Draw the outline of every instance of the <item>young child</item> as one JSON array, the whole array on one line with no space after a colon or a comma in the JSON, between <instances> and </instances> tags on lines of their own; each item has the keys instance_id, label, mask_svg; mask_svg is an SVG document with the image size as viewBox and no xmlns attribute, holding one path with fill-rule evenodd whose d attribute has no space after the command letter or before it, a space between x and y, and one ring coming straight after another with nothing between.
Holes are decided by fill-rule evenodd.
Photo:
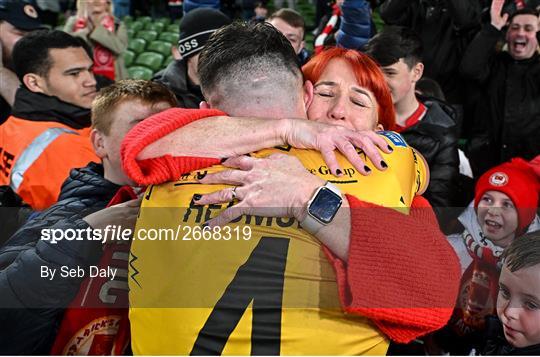
<instances>
[{"instance_id":1,"label":"young child","mask_svg":"<svg viewBox=\"0 0 540 357\"><path fill-rule=\"evenodd\" d=\"M540 230L540 219L536 214L540 189L539 177L532 165L523 159L516 158L490 170L480 177L476 185L474 202L460 215L459 220L465 228L462 234L449 236L449 240L460 259L463 273L456 309L448 327L452 330L451 336L459 336L461 345L467 348L474 347L485 327L485 316L495 315L495 303L498 291L497 283L499 278L502 252L513 242L515 237L527 232ZM467 350L452 351L467 355Z\"/></svg>"},{"instance_id":2,"label":"young child","mask_svg":"<svg viewBox=\"0 0 540 357\"><path fill-rule=\"evenodd\" d=\"M498 319L494 318L488 323L487 340L481 355L540 355L540 232L536 231L525 235L513 241L503 254L503 265L499 280L499 290L497 302L497 311Z\"/></svg>"}]
</instances>

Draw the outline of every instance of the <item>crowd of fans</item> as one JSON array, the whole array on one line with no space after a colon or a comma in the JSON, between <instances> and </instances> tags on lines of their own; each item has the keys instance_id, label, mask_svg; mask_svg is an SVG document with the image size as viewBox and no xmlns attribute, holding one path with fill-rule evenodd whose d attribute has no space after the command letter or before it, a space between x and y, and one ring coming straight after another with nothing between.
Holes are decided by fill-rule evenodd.
<instances>
[{"instance_id":1,"label":"crowd of fans","mask_svg":"<svg viewBox=\"0 0 540 357\"><path fill-rule=\"evenodd\" d=\"M297 2L186 0L182 1L88 0L66 1L0 0L0 322L0 354L361 354L540 355L540 85L540 0L359 0L315 1L317 13L313 27L296 10ZM179 42L170 49L174 59L150 81L128 79L123 55L129 43L123 16L180 17ZM238 245L148 245L135 239L118 245L93 237L114 227L130 230L178 225L181 216L183 226L215 233L215 227L245 223L256 236L245 257ZM44 232L79 232L79 239L44 239ZM150 214L155 207L176 207L184 213ZM245 333L243 315L249 305L254 323ZM59 274L64 267L88 272L68 278ZM88 276L90 266L119 274ZM188 307L209 310L203 319L185 311ZM315 35L314 43L306 45L306 31ZM276 217L290 219L288 226L277 222ZM202 302L216 294L209 306ZM279 317L271 314L278 303Z\"/></svg>"}]
</instances>

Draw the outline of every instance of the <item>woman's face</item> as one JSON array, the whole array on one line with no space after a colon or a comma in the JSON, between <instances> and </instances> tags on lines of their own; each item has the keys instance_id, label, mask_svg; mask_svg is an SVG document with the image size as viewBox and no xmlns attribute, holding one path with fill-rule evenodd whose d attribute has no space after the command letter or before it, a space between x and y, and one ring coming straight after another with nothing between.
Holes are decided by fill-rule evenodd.
<instances>
[{"instance_id":1,"label":"woman's face","mask_svg":"<svg viewBox=\"0 0 540 357\"><path fill-rule=\"evenodd\" d=\"M375 129L377 125L378 107L375 97L369 89L358 85L355 74L351 66L346 60L335 58L330 61L318 80L314 85L314 95L313 100L308 110L308 115L309 119L330 124L343 126L355 130L371 130Z\"/></svg>"},{"instance_id":2,"label":"woman's face","mask_svg":"<svg viewBox=\"0 0 540 357\"><path fill-rule=\"evenodd\" d=\"M107 0L89 0L88 3L89 7L89 11L91 14L102 13L107 12L109 8L109 1Z\"/></svg>"}]
</instances>

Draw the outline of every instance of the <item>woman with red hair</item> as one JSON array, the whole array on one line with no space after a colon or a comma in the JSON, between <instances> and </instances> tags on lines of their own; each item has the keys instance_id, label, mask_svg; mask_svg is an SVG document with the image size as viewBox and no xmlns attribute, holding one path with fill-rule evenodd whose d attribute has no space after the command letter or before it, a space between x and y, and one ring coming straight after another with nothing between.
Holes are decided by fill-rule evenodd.
<instances>
[{"instance_id":1,"label":"woman with red hair","mask_svg":"<svg viewBox=\"0 0 540 357\"><path fill-rule=\"evenodd\" d=\"M322 52L301 68L305 78L313 84L314 96L308 110L309 119L329 124L342 126L355 130L372 130L376 129L393 130L395 123L395 115L391 95L382 72L377 64L368 56L357 51L334 47Z\"/></svg>"}]
</instances>

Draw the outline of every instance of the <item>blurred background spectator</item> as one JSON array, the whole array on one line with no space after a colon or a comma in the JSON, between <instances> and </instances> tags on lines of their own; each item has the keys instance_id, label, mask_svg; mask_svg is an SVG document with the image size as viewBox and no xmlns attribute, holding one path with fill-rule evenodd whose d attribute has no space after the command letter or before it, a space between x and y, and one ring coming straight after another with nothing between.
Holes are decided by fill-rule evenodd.
<instances>
[{"instance_id":1,"label":"blurred background spectator","mask_svg":"<svg viewBox=\"0 0 540 357\"><path fill-rule=\"evenodd\" d=\"M123 22L115 17L112 13L110 0L77 0L77 15L69 18L64 27L64 31L82 38L92 46L94 63L94 73L108 78L112 81L126 78L127 74L122 55L128 46L128 39L127 30Z\"/></svg>"}]
</instances>

